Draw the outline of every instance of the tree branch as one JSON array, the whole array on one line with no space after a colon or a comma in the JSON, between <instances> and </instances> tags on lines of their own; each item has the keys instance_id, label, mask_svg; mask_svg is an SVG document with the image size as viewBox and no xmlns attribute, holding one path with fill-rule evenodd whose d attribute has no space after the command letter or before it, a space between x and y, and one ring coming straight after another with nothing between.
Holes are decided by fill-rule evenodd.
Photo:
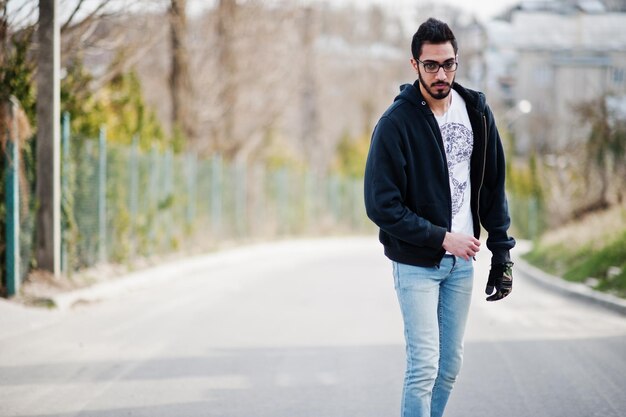
<instances>
[{"instance_id":1,"label":"tree branch","mask_svg":"<svg viewBox=\"0 0 626 417\"><path fill-rule=\"evenodd\" d=\"M65 23L63 24L61 28L61 32L65 31L69 26L80 9L84 2L84 0L79 0L71 14Z\"/></svg>"}]
</instances>

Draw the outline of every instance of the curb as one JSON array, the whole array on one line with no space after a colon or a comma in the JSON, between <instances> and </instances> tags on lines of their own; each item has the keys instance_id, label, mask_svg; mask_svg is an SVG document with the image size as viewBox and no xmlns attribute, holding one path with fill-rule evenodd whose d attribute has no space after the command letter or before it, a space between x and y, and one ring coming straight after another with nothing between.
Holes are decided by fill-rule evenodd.
<instances>
[{"instance_id":1,"label":"curb","mask_svg":"<svg viewBox=\"0 0 626 417\"><path fill-rule=\"evenodd\" d=\"M613 295L597 291L581 283L576 283L567 281L559 277L549 274L534 266L517 256L515 260L516 270L520 271L523 276L532 280L547 289L611 310L620 314L626 317L626 300Z\"/></svg>"},{"instance_id":2,"label":"curb","mask_svg":"<svg viewBox=\"0 0 626 417\"><path fill-rule=\"evenodd\" d=\"M182 263L178 265L168 264L152 267L142 270L126 274L118 278L99 283L83 288L57 294L38 300L54 308L60 310L64 310L69 309L80 303L92 303L115 297L116 295L163 282L171 278L172 274L189 273L189 268L184 266Z\"/></svg>"}]
</instances>

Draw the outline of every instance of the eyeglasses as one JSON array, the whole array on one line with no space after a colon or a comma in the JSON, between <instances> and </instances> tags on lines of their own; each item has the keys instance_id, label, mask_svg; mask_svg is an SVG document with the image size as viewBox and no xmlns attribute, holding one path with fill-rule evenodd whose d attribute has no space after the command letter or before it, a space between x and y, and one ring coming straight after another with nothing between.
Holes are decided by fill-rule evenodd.
<instances>
[{"instance_id":1,"label":"eyeglasses","mask_svg":"<svg viewBox=\"0 0 626 417\"><path fill-rule=\"evenodd\" d=\"M426 73L437 73L441 67L444 71L444 72L448 73L449 72L455 72L458 66L458 62L454 61L447 61L442 64L434 61L427 61L423 62L418 59L415 59L422 64Z\"/></svg>"}]
</instances>

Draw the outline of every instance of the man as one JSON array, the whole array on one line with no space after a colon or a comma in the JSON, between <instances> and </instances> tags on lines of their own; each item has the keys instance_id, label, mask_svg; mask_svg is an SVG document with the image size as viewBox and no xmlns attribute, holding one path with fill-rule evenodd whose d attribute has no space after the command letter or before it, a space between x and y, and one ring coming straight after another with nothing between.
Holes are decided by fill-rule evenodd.
<instances>
[{"instance_id":1,"label":"man","mask_svg":"<svg viewBox=\"0 0 626 417\"><path fill-rule=\"evenodd\" d=\"M503 149L492 113L483 94L464 88L454 81L458 60L456 38L446 23L431 18L421 25L412 40L412 65L419 79L412 85L403 85L400 93L378 122L373 134L365 171L365 203L368 216L380 227L379 237L387 257L392 261L394 281L404 322L407 361L402 404L402 417L441 417L462 363L463 338L473 283L473 260L481 245L479 238L482 225L488 233L487 246L493 257L487 287L488 301L505 298L512 290L510 250L516 243L507 233L510 223L505 192L505 167Z\"/></svg>"}]
</instances>

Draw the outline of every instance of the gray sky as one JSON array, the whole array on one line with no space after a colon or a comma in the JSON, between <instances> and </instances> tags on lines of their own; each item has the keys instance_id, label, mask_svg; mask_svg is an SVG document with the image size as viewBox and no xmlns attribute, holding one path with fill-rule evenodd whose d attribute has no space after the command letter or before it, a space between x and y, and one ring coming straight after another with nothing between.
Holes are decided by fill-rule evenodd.
<instances>
[{"instance_id":1,"label":"gray sky","mask_svg":"<svg viewBox=\"0 0 626 417\"><path fill-rule=\"evenodd\" d=\"M303 3L316 2L325 2L340 5L349 3L354 5L367 7L371 4L378 4L386 9L395 11L408 12L414 9L417 4L430 2L437 5L441 5L445 3L452 5L475 15L482 20L487 20L502 11L507 7L520 2L520 0L478 0L474 1L470 0L291 0ZM189 12L193 12L213 5L217 0L188 0ZM25 0L12 0L8 2L9 8L9 13L13 12L25 3ZM62 6L73 5L75 0L60 1ZM118 0L109 2L115 4L125 2ZM92 0L86 0L87 5L95 2ZM68 10L61 10L62 17ZM167 0L162 2L167 5ZM264 0L271 3L272 0Z\"/></svg>"},{"instance_id":2,"label":"gray sky","mask_svg":"<svg viewBox=\"0 0 626 417\"><path fill-rule=\"evenodd\" d=\"M465 0L434 0L429 2L438 5L446 3L452 5L475 15L483 20L487 20L500 12L509 6L520 2L520 0L481 0L477 1ZM386 8L397 10L414 8L416 4L428 2L426 0L411 0L307 0L310 1L323 1L338 4L345 4L349 3L357 5L368 5L373 3L378 4Z\"/></svg>"}]
</instances>

